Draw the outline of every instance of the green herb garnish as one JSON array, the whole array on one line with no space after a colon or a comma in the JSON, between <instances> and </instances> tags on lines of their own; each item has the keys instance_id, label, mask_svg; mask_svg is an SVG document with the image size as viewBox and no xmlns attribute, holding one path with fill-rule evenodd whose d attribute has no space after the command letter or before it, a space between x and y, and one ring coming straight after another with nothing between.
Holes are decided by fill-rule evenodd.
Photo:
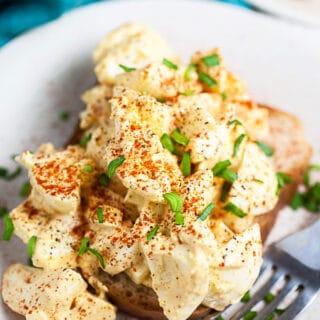
<instances>
[{"instance_id":1,"label":"green herb garnish","mask_svg":"<svg viewBox=\"0 0 320 320\"><path fill-rule=\"evenodd\" d=\"M2 218L6 215L7 215L9 211L8 210L6 207L1 207L0 210L0 218Z\"/></svg>"},{"instance_id":2,"label":"green herb garnish","mask_svg":"<svg viewBox=\"0 0 320 320\"><path fill-rule=\"evenodd\" d=\"M93 171L93 167L90 165L84 165L82 169L83 171L88 172L92 172Z\"/></svg>"},{"instance_id":3,"label":"green herb garnish","mask_svg":"<svg viewBox=\"0 0 320 320\"><path fill-rule=\"evenodd\" d=\"M0 178L5 180L10 181L17 177L20 173L21 173L22 169L21 167L17 167L14 171L10 173L9 170L3 167L0 167Z\"/></svg>"},{"instance_id":4,"label":"green herb garnish","mask_svg":"<svg viewBox=\"0 0 320 320\"><path fill-rule=\"evenodd\" d=\"M225 161L218 162L212 169L214 176L220 177L231 183L235 182L237 180L238 176L236 173L229 169L228 168L231 164L230 160L223 160Z\"/></svg>"},{"instance_id":5,"label":"green herb garnish","mask_svg":"<svg viewBox=\"0 0 320 320\"><path fill-rule=\"evenodd\" d=\"M183 212L175 212L175 221L177 225L184 225L184 217L182 213Z\"/></svg>"},{"instance_id":6,"label":"green herb garnish","mask_svg":"<svg viewBox=\"0 0 320 320\"><path fill-rule=\"evenodd\" d=\"M100 206L98 209L97 207L97 213L98 221L99 223L103 223L104 221L104 215L103 210Z\"/></svg>"},{"instance_id":7,"label":"green herb garnish","mask_svg":"<svg viewBox=\"0 0 320 320\"><path fill-rule=\"evenodd\" d=\"M214 66L218 66L220 63L218 54L213 54L202 58L202 60L206 66L210 67Z\"/></svg>"},{"instance_id":8,"label":"green herb garnish","mask_svg":"<svg viewBox=\"0 0 320 320\"><path fill-rule=\"evenodd\" d=\"M267 317L266 316L264 320L270 320L274 319L275 315L274 313L270 313Z\"/></svg>"},{"instance_id":9,"label":"green herb garnish","mask_svg":"<svg viewBox=\"0 0 320 320\"><path fill-rule=\"evenodd\" d=\"M227 94L224 92L222 92L221 95L223 101L226 101L227 99Z\"/></svg>"},{"instance_id":10,"label":"green herb garnish","mask_svg":"<svg viewBox=\"0 0 320 320\"><path fill-rule=\"evenodd\" d=\"M285 173L281 172L277 172L276 175L277 180L278 184L277 186L276 195L279 195L281 189L287 184L292 182L292 179Z\"/></svg>"},{"instance_id":11,"label":"green herb garnish","mask_svg":"<svg viewBox=\"0 0 320 320\"><path fill-rule=\"evenodd\" d=\"M148 232L147 236L147 240L149 241L153 239L153 238L156 234L159 228L159 226L155 226L150 232Z\"/></svg>"},{"instance_id":12,"label":"green herb garnish","mask_svg":"<svg viewBox=\"0 0 320 320\"><path fill-rule=\"evenodd\" d=\"M182 173L185 177L190 175L191 173L191 165L190 154L189 152L185 152L183 155L181 163Z\"/></svg>"},{"instance_id":13,"label":"green herb garnish","mask_svg":"<svg viewBox=\"0 0 320 320\"><path fill-rule=\"evenodd\" d=\"M181 92L180 91L180 95L189 96L190 96L194 95L196 91L194 90L187 90L189 91Z\"/></svg>"},{"instance_id":14,"label":"green herb garnish","mask_svg":"<svg viewBox=\"0 0 320 320\"><path fill-rule=\"evenodd\" d=\"M216 318L214 319L216 320L224 320L224 318L220 315Z\"/></svg>"},{"instance_id":15,"label":"green herb garnish","mask_svg":"<svg viewBox=\"0 0 320 320\"><path fill-rule=\"evenodd\" d=\"M242 303L246 303L250 300L251 296L250 295L250 291L247 291L243 297L242 297L241 301Z\"/></svg>"},{"instance_id":16,"label":"green herb garnish","mask_svg":"<svg viewBox=\"0 0 320 320\"><path fill-rule=\"evenodd\" d=\"M176 152L175 151L175 147L170 137L167 133L165 133L161 136L160 140L162 144L163 147L172 153Z\"/></svg>"},{"instance_id":17,"label":"green herb garnish","mask_svg":"<svg viewBox=\"0 0 320 320\"><path fill-rule=\"evenodd\" d=\"M320 165L316 164L313 164L309 166L307 170L306 170L304 174L303 182L307 188L308 187L310 186L310 175L312 170L320 170Z\"/></svg>"},{"instance_id":18,"label":"green herb garnish","mask_svg":"<svg viewBox=\"0 0 320 320\"><path fill-rule=\"evenodd\" d=\"M63 121L65 121L69 120L70 116L70 113L66 111L62 111L61 113L60 111L59 118Z\"/></svg>"},{"instance_id":19,"label":"green herb garnish","mask_svg":"<svg viewBox=\"0 0 320 320\"><path fill-rule=\"evenodd\" d=\"M203 72L200 72L198 75L200 80L209 87L212 88L216 86L217 86L217 81L212 78L207 74Z\"/></svg>"},{"instance_id":20,"label":"green herb garnish","mask_svg":"<svg viewBox=\"0 0 320 320\"><path fill-rule=\"evenodd\" d=\"M257 316L257 312L255 311L250 310L250 311L245 314L243 318L243 320L252 320Z\"/></svg>"},{"instance_id":21,"label":"green herb garnish","mask_svg":"<svg viewBox=\"0 0 320 320\"><path fill-rule=\"evenodd\" d=\"M237 216L241 218L245 217L247 214L245 213L233 203L232 202L228 202L226 206L223 207L224 210L232 213Z\"/></svg>"},{"instance_id":22,"label":"green herb garnish","mask_svg":"<svg viewBox=\"0 0 320 320\"><path fill-rule=\"evenodd\" d=\"M27 181L23 183L20 189L19 193L20 197L27 197L31 191L31 186L30 182Z\"/></svg>"},{"instance_id":23,"label":"green herb garnish","mask_svg":"<svg viewBox=\"0 0 320 320\"><path fill-rule=\"evenodd\" d=\"M80 147L85 148L86 148L87 144L91 139L92 138L92 134L91 133L86 136L82 137L79 144L80 144Z\"/></svg>"},{"instance_id":24,"label":"green herb garnish","mask_svg":"<svg viewBox=\"0 0 320 320\"><path fill-rule=\"evenodd\" d=\"M103 269L105 268L105 264L103 256L96 250L90 247L86 250L88 251L92 254L96 256L98 259L100 264Z\"/></svg>"},{"instance_id":25,"label":"green herb garnish","mask_svg":"<svg viewBox=\"0 0 320 320\"><path fill-rule=\"evenodd\" d=\"M244 139L247 135L245 134L241 134L236 140L234 144L233 153L233 157L236 157L238 153L239 149L240 146Z\"/></svg>"},{"instance_id":26,"label":"green herb garnish","mask_svg":"<svg viewBox=\"0 0 320 320\"><path fill-rule=\"evenodd\" d=\"M175 129L171 134L172 139L177 143L181 145L185 146L189 143L189 139L187 138L182 134L181 133L178 129Z\"/></svg>"},{"instance_id":27,"label":"green herb garnish","mask_svg":"<svg viewBox=\"0 0 320 320\"><path fill-rule=\"evenodd\" d=\"M183 203L183 199L181 196L174 192L171 192L163 194L163 198L169 203L170 207L173 212L182 212Z\"/></svg>"},{"instance_id":28,"label":"green herb garnish","mask_svg":"<svg viewBox=\"0 0 320 320\"><path fill-rule=\"evenodd\" d=\"M110 183L110 179L108 177L106 173L102 173L100 176L98 181L100 185L104 187L108 187L109 183Z\"/></svg>"},{"instance_id":29,"label":"green herb garnish","mask_svg":"<svg viewBox=\"0 0 320 320\"><path fill-rule=\"evenodd\" d=\"M210 203L203 211L199 217L200 220L205 221L207 218L211 213L215 207L216 206L212 203Z\"/></svg>"},{"instance_id":30,"label":"green herb garnish","mask_svg":"<svg viewBox=\"0 0 320 320\"><path fill-rule=\"evenodd\" d=\"M123 156L121 156L113 160L109 163L107 171L107 175L109 179L113 179L112 178L117 168L122 165L125 160L125 157Z\"/></svg>"},{"instance_id":31,"label":"green herb garnish","mask_svg":"<svg viewBox=\"0 0 320 320\"><path fill-rule=\"evenodd\" d=\"M260 141L256 141L257 146L262 150L267 157L271 157L273 154L273 149L271 148L267 145Z\"/></svg>"},{"instance_id":32,"label":"green herb garnish","mask_svg":"<svg viewBox=\"0 0 320 320\"><path fill-rule=\"evenodd\" d=\"M78 252L78 256L82 256L87 250L88 249L89 241L87 237L84 237L81 242L80 247Z\"/></svg>"},{"instance_id":33,"label":"green herb garnish","mask_svg":"<svg viewBox=\"0 0 320 320\"><path fill-rule=\"evenodd\" d=\"M28 259L32 260L32 258L34 254L35 249L37 240L37 236L32 236L29 240L27 244L27 255Z\"/></svg>"},{"instance_id":34,"label":"green herb garnish","mask_svg":"<svg viewBox=\"0 0 320 320\"><path fill-rule=\"evenodd\" d=\"M266 294L264 298L264 300L267 304L273 301L275 297L274 294L273 294L270 292Z\"/></svg>"},{"instance_id":35,"label":"green herb garnish","mask_svg":"<svg viewBox=\"0 0 320 320\"><path fill-rule=\"evenodd\" d=\"M238 125L243 126L242 122L237 119L235 119L233 120L228 122L228 125Z\"/></svg>"},{"instance_id":36,"label":"green herb garnish","mask_svg":"<svg viewBox=\"0 0 320 320\"><path fill-rule=\"evenodd\" d=\"M165 103L166 101L166 99L164 98L156 98L156 100L160 103Z\"/></svg>"},{"instance_id":37,"label":"green herb garnish","mask_svg":"<svg viewBox=\"0 0 320 320\"><path fill-rule=\"evenodd\" d=\"M186 69L184 75L184 80L188 82L189 81L191 80L190 75L192 72L196 71L197 67L196 65L189 65Z\"/></svg>"},{"instance_id":38,"label":"green herb garnish","mask_svg":"<svg viewBox=\"0 0 320 320\"><path fill-rule=\"evenodd\" d=\"M120 69L121 68L126 72L131 72L137 69L133 67L129 67L122 64L119 64Z\"/></svg>"},{"instance_id":39,"label":"green herb garnish","mask_svg":"<svg viewBox=\"0 0 320 320\"><path fill-rule=\"evenodd\" d=\"M2 238L4 241L8 241L10 240L14 230L14 227L13 222L11 218L7 213L4 217L4 229L3 233Z\"/></svg>"},{"instance_id":40,"label":"green herb garnish","mask_svg":"<svg viewBox=\"0 0 320 320\"><path fill-rule=\"evenodd\" d=\"M162 60L162 62L163 64L172 69L177 70L178 68L178 66L172 62L165 58Z\"/></svg>"},{"instance_id":41,"label":"green herb garnish","mask_svg":"<svg viewBox=\"0 0 320 320\"><path fill-rule=\"evenodd\" d=\"M264 181L259 179L254 179L254 183L255 182L259 184L264 184Z\"/></svg>"},{"instance_id":42,"label":"green herb garnish","mask_svg":"<svg viewBox=\"0 0 320 320\"><path fill-rule=\"evenodd\" d=\"M225 180L222 186L220 201L223 202L225 202L227 198L227 197L232 185L230 182L226 181Z\"/></svg>"}]
</instances>

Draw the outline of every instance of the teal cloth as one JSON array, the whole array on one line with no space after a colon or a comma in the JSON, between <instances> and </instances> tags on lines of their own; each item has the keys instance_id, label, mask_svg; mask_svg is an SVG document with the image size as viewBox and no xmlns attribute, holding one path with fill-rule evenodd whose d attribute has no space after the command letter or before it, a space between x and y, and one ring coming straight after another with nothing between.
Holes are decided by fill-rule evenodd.
<instances>
[{"instance_id":1,"label":"teal cloth","mask_svg":"<svg viewBox=\"0 0 320 320\"><path fill-rule=\"evenodd\" d=\"M103 0L0 0L0 47L15 37L23 32L59 17L64 13L77 7L91 3L101 1ZM249 8L251 7L242 0L217 0L217 1L229 3Z\"/></svg>"}]
</instances>

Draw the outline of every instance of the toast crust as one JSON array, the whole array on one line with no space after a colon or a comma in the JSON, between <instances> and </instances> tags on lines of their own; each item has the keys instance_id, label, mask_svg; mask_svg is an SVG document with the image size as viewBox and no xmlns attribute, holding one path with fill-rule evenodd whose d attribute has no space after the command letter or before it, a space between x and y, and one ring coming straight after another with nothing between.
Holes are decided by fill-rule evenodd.
<instances>
[{"instance_id":1,"label":"toast crust","mask_svg":"<svg viewBox=\"0 0 320 320\"><path fill-rule=\"evenodd\" d=\"M303 178L303 174L309 164L312 154L312 149L305 138L302 126L300 122L295 116L264 105L259 105L259 107L268 109L269 113L270 135L264 142L274 149L274 162L275 170L285 172L292 178L292 182L284 187L281 191L278 203L274 209L266 214L256 217L254 220L260 224L262 241L265 241L273 226L276 220L278 212L289 203L297 188ZM101 273L101 280L108 286L109 290L107 294L109 300L118 307L118 309L128 314L141 319L154 319L163 320L167 319L164 315L160 306L155 292L150 288L143 285L136 285L126 274L122 273L112 277L105 273ZM210 308L200 305L188 319L193 320L199 319L214 311ZM291 161L286 161L289 159L295 158Z\"/></svg>"}]
</instances>

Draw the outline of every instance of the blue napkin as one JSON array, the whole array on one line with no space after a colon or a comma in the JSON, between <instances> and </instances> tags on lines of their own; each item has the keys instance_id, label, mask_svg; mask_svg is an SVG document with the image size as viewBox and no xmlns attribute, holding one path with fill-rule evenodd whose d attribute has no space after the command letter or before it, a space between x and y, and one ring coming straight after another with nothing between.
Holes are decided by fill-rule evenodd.
<instances>
[{"instance_id":1,"label":"blue napkin","mask_svg":"<svg viewBox=\"0 0 320 320\"><path fill-rule=\"evenodd\" d=\"M0 0L0 47L21 33L56 18L60 16L65 12L85 4L102 1L103 0ZM249 8L249 6L244 1L238 0L217 0L217 1L229 3Z\"/></svg>"}]
</instances>

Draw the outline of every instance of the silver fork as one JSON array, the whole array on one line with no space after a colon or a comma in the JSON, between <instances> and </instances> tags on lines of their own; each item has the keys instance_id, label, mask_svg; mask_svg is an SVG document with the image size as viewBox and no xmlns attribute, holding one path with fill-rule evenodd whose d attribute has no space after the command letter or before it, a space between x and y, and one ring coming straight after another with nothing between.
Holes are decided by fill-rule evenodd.
<instances>
[{"instance_id":1,"label":"silver fork","mask_svg":"<svg viewBox=\"0 0 320 320\"><path fill-rule=\"evenodd\" d=\"M264 262L258 279L252 291L256 291L252 296L249 301L233 312L231 306L219 315L225 320L236 320L241 319L251 311L260 305L260 309L252 319L257 320L265 320L270 314L274 312L283 301L291 297L292 301L287 305L282 314L277 316L276 320L292 320L300 313L312 303L319 291L320 287L320 220L307 228L286 238L270 247L264 255ZM281 282L284 283L282 287L278 289L272 300L267 303L263 302L267 294ZM268 279L259 288L255 288L259 282L267 273L271 273ZM206 316L204 320L213 320L218 318L219 314ZM269 319L276 319L271 317Z\"/></svg>"}]
</instances>

